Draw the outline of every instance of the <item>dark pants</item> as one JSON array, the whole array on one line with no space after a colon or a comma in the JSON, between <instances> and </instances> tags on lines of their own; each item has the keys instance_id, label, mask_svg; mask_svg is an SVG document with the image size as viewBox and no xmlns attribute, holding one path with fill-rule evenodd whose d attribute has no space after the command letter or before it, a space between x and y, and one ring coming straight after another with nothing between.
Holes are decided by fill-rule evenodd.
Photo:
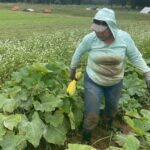
<instances>
[{"instance_id":1,"label":"dark pants","mask_svg":"<svg viewBox=\"0 0 150 150\"><path fill-rule=\"evenodd\" d=\"M90 79L87 73L85 73L84 78L84 111L85 109L84 118L84 122L83 126L84 130L92 131L97 125L99 121L99 117L101 102L102 97L104 96L105 98L105 104L104 115L109 118L113 118L115 115L117 111L117 107L121 92L123 82L122 81L122 80L118 83L112 86L102 86L97 84Z\"/></svg>"}]
</instances>

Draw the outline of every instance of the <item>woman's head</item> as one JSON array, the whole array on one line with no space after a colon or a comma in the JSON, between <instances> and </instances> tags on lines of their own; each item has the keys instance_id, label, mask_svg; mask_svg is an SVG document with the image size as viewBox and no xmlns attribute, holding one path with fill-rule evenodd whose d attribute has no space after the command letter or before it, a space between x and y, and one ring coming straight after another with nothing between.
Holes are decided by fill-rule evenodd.
<instances>
[{"instance_id":1,"label":"woman's head","mask_svg":"<svg viewBox=\"0 0 150 150\"><path fill-rule=\"evenodd\" d=\"M97 35L100 35L97 37L102 37L106 35L107 33L107 36L113 36L115 38L117 30L117 27L116 23L115 14L113 10L106 8L102 8L104 9L100 9L96 14L93 19L93 23L92 24L91 29L96 32Z\"/></svg>"},{"instance_id":2,"label":"woman's head","mask_svg":"<svg viewBox=\"0 0 150 150\"><path fill-rule=\"evenodd\" d=\"M93 19L93 23L91 27L92 30L96 32L104 32L108 27L107 23L104 21Z\"/></svg>"}]
</instances>

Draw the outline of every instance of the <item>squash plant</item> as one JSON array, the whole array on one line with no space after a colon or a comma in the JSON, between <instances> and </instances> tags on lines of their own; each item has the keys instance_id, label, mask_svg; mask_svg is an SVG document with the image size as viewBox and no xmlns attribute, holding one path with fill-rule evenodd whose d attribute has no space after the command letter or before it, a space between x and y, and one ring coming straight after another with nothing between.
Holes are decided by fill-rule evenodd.
<instances>
[{"instance_id":1,"label":"squash plant","mask_svg":"<svg viewBox=\"0 0 150 150\"><path fill-rule=\"evenodd\" d=\"M125 72L125 76L123 82L123 88L120 101L119 102L119 106L123 113L130 111L134 109L138 109L149 104L150 100L149 93L148 93L144 78L143 73L136 68L130 63L132 62L127 61L127 64Z\"/></svg>"},{"instance_id":2,"label":"squash plant","mask_svg":"<svg viewBox=\"0 0 150 150\"><path fill-rule=\"evenodd\" d=\"M141 109L139 113L136 110L127 112L125 116L124 117L125 122L130 126L132 130L141 141L141 146L148 149L149 148L150 150L150 132L149 134L150 128L150 120L149 115L150 117L150 111L145 109Z\"/></svg>"},{"instance_id":3,"label":"squash plant","mask_svg":"<svg viewBox=\"0 0 150 150\"><path fill-rule=\"evenodd\" d=\"M55 63L41 64L37 63L30 66L23 67L17 72L13 73L10 81L5 82L0 92L0 145L2 150L9 150L7 149L16 150L21 150L28 146L28 143L31 143L34 147L38 147L42 137L47 143L51 143L59 145L63 145L66 140L67 136L66 136L70 129L75 129L79 126L83 116L82 110L83 108L83 103L80 97L76 94L70 97L66 93L66 88L69 81L68 73L68 69L63 63Z\"/></svg>"},{"instance_id":4,"label":"squash plant","mask_svg":"<svg viewBox=\"0 0 150 150\"><path fill-rule=\"evenodd\" d=\"M138 139L133 135L132 134L128 135L120 134L116 134L114 137L115 142L119 145L119 147L111 146L105 150L139 150L140 146L140 143Z\"/></svg>"}]
</instances>

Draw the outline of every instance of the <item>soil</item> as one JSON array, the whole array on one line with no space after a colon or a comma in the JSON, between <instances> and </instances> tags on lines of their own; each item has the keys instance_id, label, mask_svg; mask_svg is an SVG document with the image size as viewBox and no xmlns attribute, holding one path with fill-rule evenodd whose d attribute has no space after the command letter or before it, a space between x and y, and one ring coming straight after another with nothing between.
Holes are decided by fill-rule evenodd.
<instances>
[{"instance_id":1,"label":"soil","mask_svg":"<svg viewBox=\"0 0 150 150\"><path fill-rule=\"evenodd\" d=\"M113 146L117 146L115 142L113 140L113 135L114 135L116 131L122 132L124 134L128 134L131 130L132 129L123 122L118 120L115 120L113 124L113 126L112 124L114 130L110 130L109 128L109 130L103 127L102 128L99 124L97 127L93 132L92 136L91 143L90 145L98 150L104 150L110 146L110 145ZM68 140L69 144L70 143L80 144L82 140L82 131L78 131L78 132L72 134L75 134L71 136Z\"/></svg>"}]
</instances>

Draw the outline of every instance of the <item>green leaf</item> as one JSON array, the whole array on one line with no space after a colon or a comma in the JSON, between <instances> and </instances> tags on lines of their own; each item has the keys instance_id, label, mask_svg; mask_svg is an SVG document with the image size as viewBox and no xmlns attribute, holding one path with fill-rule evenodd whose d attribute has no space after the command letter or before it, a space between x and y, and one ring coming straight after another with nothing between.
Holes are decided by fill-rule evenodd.
<instances>
[{"instance_id":1,"label":"green leaf","mask_svg":"<svg viewBox=\"0 0 150 150\"><path fill-rule=\"evenodd\" d=\"M3 137L7 131L6 127L5 129L3 125L4 124L0 124L0 142L3 138Z\"/></svg>"},{"instance_id":2,"label":"green leaf","mask_svg":"<svg viewBox=\"0 0 150 150\"><path fill-rule=\"evenodd\" d=\"M83 119L83 111L78 109L77 109L73 110L75 124L75 127L78 128L80 124Z\"/></svg>"},{"instance_id":3,"label":"green leaf","mask_svg":"<svg viewBox=\"0 0 150 150\"><path fill-rule=\"evenodd\" d=\"M127 93L131 96L135 95L140 96L142 96L144 91L145 90L140 90L143 89L144 89L144 84L143 80L139 79L137 73L133 73L128 75L127 75L124 80L124 88L125 88Z\"/></svg>"},{"instance_id":4,"label":"green leaf","mask_svg":"<svg viewBox=\"0 0 150 150\"><path fill-rule=\"evenodd\" d=\"M111 147L109 147L105 150L124 150L122 148L110 146Z\"/></svg>"},{"instance_id":5,"label":"green leaf","mask_svg":"<svg viewBox=\"0 0 150 150\"><path fill-rule=\"evenodd\" d=\"M113 138L114 140L119 146L123 146L124 142L125 143L127 137L128 136L123 134L119 133L121 134L116 134Z\"/></svg>"},{"instance_id":6,"label":"green leaf","mask_svg":"<svg viewBox=\"0 0 150 150\"><path fill-rule=\"evenodd\" d=\"M8 92L9 96L14 98L21 90L21 87L19 86L15 86L13 87L8 89Z\"/></svg>"},{"instance_id":7,"label":"green leaf","mask_svg":"<svg viewBox=\"0 0 150 150\"><path fill-rule=\"evenodd\" d=\"M23 110L27 110L30 111L30 110L33 106L33 97L28 97L28 100L27 101L23 101L19 102L18 98L17 100L19 104L19 107L23 109Z\"/></svg>"},{"instance_id":8,"label":"green leaf","mask_svg":"<svg viewBox=\"0 0 150 150\"><path fill-rule=\"evenodd\" d=\"M15 126L16 127L18 124L19 123L20 123L22 119L22 118L20 114L17 114L8 116L7 117L6 121L5 119L3 123L6 128L10 130L13 130Z\"/></svg>"},{"instance_id":9,"label":"green leaf","mask_svg":"<svg viewBox=\"0 0 150 150\"><path fill-rule=\"evenodd\" d=\"M68 100L64 99L63 102L63 106L61 107L62 109L65 113L69 113L70 112L71 102Z\"/></svg>"},{"instance_id":10,"label":"green leaf","mask_svg":"<svg viewBox=\"0 0 150 150\"><path fill-rule=\"evenodd\" d=\"M26 128L30 122L29 122L27 117L25 116L27 115L22 115L22 121L18 124L18 128L19 134L26 135Z\"/></svg>"},{"instance_id":11,"label":"green leaf","mask_svg":"<svg viewBox=\"0 0 150 150\"><path fill-rule=\"evenodd\" d=\"M44 74L50 71L45 67L45 65L40 63L36 63L34 64L33 64L31 69L34 71L38 71Z\"/></svg>"},{"instance_id":12,"label":"green leaf","mask_svg":"<svg viewBox=\"0 0 150 150\"><path fill-rule=\"evenodd\" d=\"M150 121L150 111L145 109L142 109L140 112L142 115Z\"/></svg>"},{"instance_id":13,"label":"green leaf","mask_svg":"<svg viewBox=\"0 0 150 150\"><path fill-rule=\"evenodd\" d=\"M24 118L24 122L19 126L19 131L20 133L24 133L27 140L35 147L37 147L39 145L40 141L41 138L44 130L44 124L40 118L39 117L38 113L36 112L35 112L32 117L32 121L31 122L27 122Z\"/></svg>"},{"instance_id":14,"label":"green leaf","mask_svg":"<svg viewBox=\"0 0 150 150\"><path fill-rule=\"evenodd\" d=\"M133 128L135 124L134 123L134 122L130 117L126 116L124 116L124 118L128 125Z\"/></svg>"},{"instance_id":15,"label":"green leaf","mask_svg":"<svg viewBox=\"0 0 150 150\"><path fill-rule=\"evenodd\" d=\"M68 144L68 149L65 150L96 150L96 149L92 147L87 145L77 144Z\"/></svg>"},{"instance_id":16,"label":"green leaf","mask_svg":"<svg viewBox=\"0 0 150 150\"><path fill-rule=\"evenodd\" d=\"M47 142L60 145L63 145L66 139L67 128L66 127L63 123L62 125L57 126L59 127L54 127L50 125L49 125L46 130L45 130L43 135Z\"/></svg>"},{"instance_id":17,"label":"green leaf","mask_svg":"<svg viewBox=\"0 0 150 150\"><path fill-rule=\"evenodd\" d=\"M56 107L60 107L62 105L62 101L60 100L53 101L55 100L51 101L51 100L48 102L43 102L41 103L37 101L34 101L33 103L35 110L37 110L42 112L46 111L44 112L50 112L54 110L55 110Z\"/></svg>"},{"instance_id":18,"label":"green leaf","mask_svg":"<svg viewBox=\"0 0 150 150\"><path fill-rule=\"evenodd\" d=\"M145 138L146 138L146 142L150 148L150 133L146 133Z\"/></svg>"},{"instance_id":19,"label":"green leaf","mask_svg":"<svg viewBox=\"0 0 150 150\"><path fill-rule=\"evenodd\" d=\"M16 101L14 99L10 99L5 96L6 95L0 94L0 109L3 109L4 112L10 112L10 113L14 111L16 107Z\"/></svg>"},{"instance_id":20,"label":"green leaf","mask_svg":"<svg viewBox=\"0 0 150 150\"><path fill-rule=\"evenodd\" d=\"M60 98L53 96L55 95L50 94L46 94L48 93L44 94L41 96L40 97L42 103L41 103L37 101L33 102L33 103L35 110L41 110L39 111L44 112L45 111L46 112L50 112L54 110L55 110L55 108L62 106L63 102Z\"/></svg>"},{"instance_id":21,"label":"green leaf","mask_svg":"<svg viewBox=\"0 0 150 150\"><path fill-rule=\"evenodd\" d=\"M3 111L6 112L12 113L16 108L17 106L17 102L13 99L7 99L7 102L6 100L3 106Z\"/></svg>"},{"instance_id":22,"label":"green leaf","mask_svg":"<svg viewBox=\"0 0 150 150\"><path fill-rule=\"evenodd\" d=\"M12 80L16 82L17 83L21 82L22 80L22 74L21 76L20 72L13 72L12 75Z\"/></svg>"},{"instance_id":23,"label":"green leaf","mask_svg":"<svg viewBox=\"0 0 150 150\"><path fill-rule=\"evenodd\" d=\"M55 127L57 127L63 123L64 115L63 113L58 110L57 112L56 110L54 114L49 113L45 113L44 117L45 115L45 120L47 123L51 123L49 124Z\"/></svg>"},{"instance_id":24,"label":"green leaf","mask_svg":"<svg viewBox=\"0 0 150 150\"><path fill-rule=\"evenodd\" d=\"M33 103L35 110L39 111L44 112L45 109L44 105L37 101L34 101ZM54 109L50 107L51 108L48 107L50 111Z\"/></svg>"},{"instance_id":25,"label":"green leaf","mask_svg":"<svg viewBox=\"0 0 150 150\"><path fill-rule=\"evenodd\" d=\"M0 124L3 124L4 120L8 119L7 118L7 115L5 115L1 113L0 114Z\"/></svg>"},{"instance_id":26,"label":"green leaf","mask_svg":"<svg viewBox=\"0 0 150 150\"><path fill-rule=\"evenodd\" d=\"M22 86L25 86L28 90L32 89L32 88L34 84L34 79L29 77L27 78L23 81Z\"/></svg>"},{"instance_id":27,"label":"green leaf","mask_svg":"<svg viewBox=\"0 0 150 150\"><path fill-rule=\"evenodd\" d=\"M135 124L135 128L136 127L143 131L144 132L145 131L149 131L150 129L150 121L149 121L145 118L141 119L140 121L140 119L136 119L134 120Z\"/></svg>"},{"instance_id":28,"label":"green leaf","mask_svg":"<svg viewBox=\"0 0 150 150\"><path fill-rule=\"evenodd\" d=\"M22 89L21 92L19 92L15 98L17 101L27 101L28 100L29 92L27 89Z\"/></svg>"},{"instance_id":29,"label":"green leaf","mask_svg":"<svg viewBox=\"0 0 150 150\"><path fill-rule=\"evenodd\" d=\"M145 135L145 133L142 129L137 127L133 119L129 118L128 116L124 116L125 121L137 134L141 136Z\"/></svg>"},{"instance_id":30,"label":"green leaf","mask_svg":"<svg viewBox=\"0 0 150 150\"><path fill-rule=\"evenodd\" d=\"M68 114L71 126L71 129L75 129L75 120L74 115L72 111L72 108L70 106L70 110L69 114Z\"/></svg>"},{"instance_id":31,"label":"green leaf","mask_svg":"<svg viewBox=\"0 0 150 150\"><path fill-rule=\"evenodd\" d=\"M139 150L140 144L139 140L135 137L132 135L128 135L126 141L123 146L123 150Z\"/></svg>"},{"instance_id":32,"label":"green leaf","mask_svg":"<svg viewBox=\"0 0 150 150\"><path fill-rule=\"evenodd\" d=\"M12 132L8 132L4 137L0 144L1 145L3 149L1 150L22 150L18 148L21 144L25 142L25 137L22 135L16 135Z\"/></svg>"},{"instance_id":33,"label":"green leaf","mask_svg":"<svg viewBox=\"0 0 150 150\"><path fill-rule=\"evenodd\" d=\"M136 118L139 118L140 120L141 117L137 111L137 109L134 109L130 111L127 111L125 115Z\"/></svg>"},{"instance_id":34,"label":"green leaf","mask_svg":"<svg viewBox=\"0 0 150 150\"><path fill-rule=\"evenodd\" d=\"M125 103L129 103L127 102L131 99L129 95L130 94L125 93L124 92L121 96L119 103L120 104Z\"/></svg>"},{"instance_id":35,"label":"green leaf","mask_svg":"<svg viewBox=\"0 0 150 150\"><path fill-rule=\"evenodd\" d=\"M19 70L19 71L23 78L27 77L29 74L29 72L28 67L24 67Z\"/></svg>"}]
</instances>

